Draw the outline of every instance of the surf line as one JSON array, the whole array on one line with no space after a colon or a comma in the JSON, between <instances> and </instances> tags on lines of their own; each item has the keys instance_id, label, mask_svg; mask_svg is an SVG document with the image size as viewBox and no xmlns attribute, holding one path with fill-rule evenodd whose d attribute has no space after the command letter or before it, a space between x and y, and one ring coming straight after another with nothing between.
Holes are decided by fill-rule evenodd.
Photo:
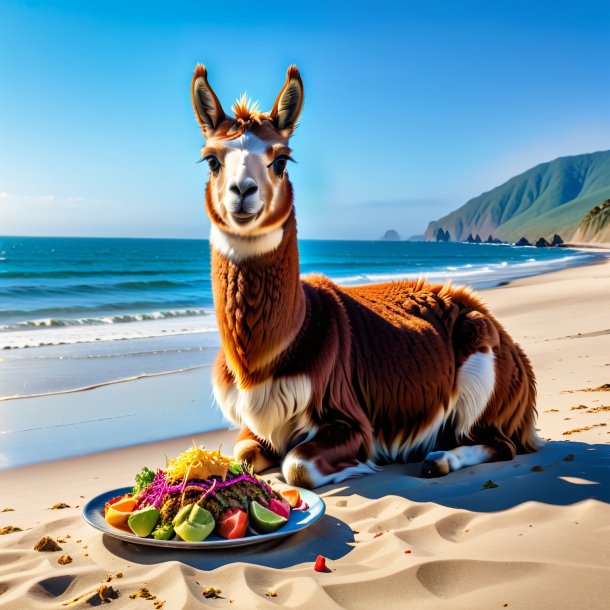
<instances>
[{"instance_id":1,"label":"surf line","mask_svg":"<svg viewBox=\"0 0 610 610\"><path fill-rule=\"evenodd\" d=\"M0 402L12 400L16 400L49 396L75 393L117 384L147 378L156 377L185 372L202 368L211 367L211 364L203 364L175 370L159 372L160 373L146 373L126 378L85 386L78 388L26 395L16 395L4 397L0 397Z\"/></svg>"}]
</instances>

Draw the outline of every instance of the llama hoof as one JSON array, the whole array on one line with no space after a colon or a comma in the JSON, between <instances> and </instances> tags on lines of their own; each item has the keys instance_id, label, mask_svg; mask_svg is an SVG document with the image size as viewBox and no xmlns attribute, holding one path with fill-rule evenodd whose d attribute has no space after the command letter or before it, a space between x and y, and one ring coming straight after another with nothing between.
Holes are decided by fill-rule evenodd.
<instances>
[{"instance_id":1,"label":"llama hoof","mask_svg":"<svg viewBox=\"0 0 610 610\"><path fill-rule=\"evenodd\" d=\"M244 439L236 443L233 454L236 461L239 462L245 462L253 467L255 472L261 472L271 466L272 462L263 452L260 444L254 440L250 439Z\"/></svg>"},{"instance_id":2,"label":"llama hoof","mask_svg":"<svg viewBox=\"0 0 610 610\"><path fill-rule=\"evenodd\" d=\"M285 458L282 467L282 473L286 482L290 485L311 489L315 486L310 468L310 465L307 460L304 460L292 452L289 452Z\"/></svg>"},{"instance_id":3,"label":"llama hoof","mask_svg":"<svg viewBox=\"0 0 610 610\"><path fill-rule=\"evenodd\" d=\"M444 476L449 473L443 466L443 465L436 462L426 460L422 464L420 475L423 478L433 478L437 477Z\"/></svg>"},{"instance_id":4,"label":"llama hoof","mask_svg":"<svg viewBox=\"0 0 610 610\"><path fill-rule=\"evenodd\" d=\"M449 461L446 456L446 452L438 451L429 454L423 462L420 475L424 478L433 478L448 475L451 471Z\"/></svg>"}]
</instances>

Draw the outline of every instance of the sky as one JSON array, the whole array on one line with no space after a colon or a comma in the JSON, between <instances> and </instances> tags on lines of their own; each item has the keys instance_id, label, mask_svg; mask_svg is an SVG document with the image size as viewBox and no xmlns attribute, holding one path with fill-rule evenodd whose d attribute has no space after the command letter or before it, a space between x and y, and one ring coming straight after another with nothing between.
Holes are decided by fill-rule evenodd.
<instances>
[{"instance_id":1,"label":"sky","mask_svg":"<svg viewBox=\"0 0 610 610\"><path fill-rule=\"evenodd\" d=\"M298 163L290 166L300 237L328 239L376 239L388 229L396 229L403 238L422 233L428 223L534 165L561 156L610 149L610 45L610 2L602 1L443 0L255 3L215 2L33 1L0 0L0 235L112 236L206 238L210 227L204 211L205 164L195 164L204 141L194 119L189 91L192 72L199 61L207 65L210 82L226 110L243 91L270 110L290 64L297 63L304 79L305 103L299 126L290 143Z\"/></svg>"}]
</instances>

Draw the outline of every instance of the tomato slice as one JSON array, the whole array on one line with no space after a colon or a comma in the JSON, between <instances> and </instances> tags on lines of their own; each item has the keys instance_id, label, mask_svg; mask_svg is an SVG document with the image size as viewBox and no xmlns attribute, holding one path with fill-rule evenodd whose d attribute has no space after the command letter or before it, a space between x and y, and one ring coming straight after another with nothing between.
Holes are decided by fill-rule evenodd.
<instances>
[{"instance_id":1,"label":"tomato slice","mask_svg":"<svg viewBox=\"0 0 610 610\"><path fill-rule=\"evenodd\" d=\"M217 531L219 535L228 539L232 539L241 538L245 536L248 524L248 519L247 514L242 510L237 508L226 510L221 518L219 524Z\"/></svg>"}]
</instances>

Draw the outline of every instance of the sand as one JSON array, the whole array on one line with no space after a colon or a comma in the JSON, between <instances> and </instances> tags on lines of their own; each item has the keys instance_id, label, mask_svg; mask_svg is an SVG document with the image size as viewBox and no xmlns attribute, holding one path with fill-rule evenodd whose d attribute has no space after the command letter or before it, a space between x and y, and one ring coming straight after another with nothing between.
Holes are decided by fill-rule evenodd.
<instances>
[{"instance_id":1,"label":"sand","mask_svg":"<svg viewBox=\"0 0 610 610\"><path fill-rule=\"evenodd\" d=\"M0 536L0 609L84 608L101 602L94 594L102 582L120 592L112 608L197 608L201 607L252 608L550 608L607 608L610 589L610 391L588 391L610 383L610 262L513 282L506 287L485 291L484 298L533 360L539 387L539 434L548 440L540 452L505 463L483 465L433 480L419 479L417 464L385 467L382 473L319 489L328 506L327 516L310 529L274 545L227 552L166 552L117 542L85 525L80 515L83 504L98 493L127 484L142 465L164 465L164 454L175 455L191 442L187 437L0 472L0 512L0 526L19 526L23 531ZM198 442L229 448L236 431L225 430L195 436ZM61 552L34 552L32 548L44 534L60 540ZM330 573L315 573L312 564L318 554L326 556ZM202 592L207 585L221 589L220 599L205 599ZM141 587L147 587L155 599L129 598ZM59 556L70 554L72 563L59 564ZM116 401L121 399L120 385L111 390ZM48 510L61 501L71 508ZM498 487L483 489L491 479ZM81 596L75 604L63 605Z\"/></svg>"}]
</instances>

